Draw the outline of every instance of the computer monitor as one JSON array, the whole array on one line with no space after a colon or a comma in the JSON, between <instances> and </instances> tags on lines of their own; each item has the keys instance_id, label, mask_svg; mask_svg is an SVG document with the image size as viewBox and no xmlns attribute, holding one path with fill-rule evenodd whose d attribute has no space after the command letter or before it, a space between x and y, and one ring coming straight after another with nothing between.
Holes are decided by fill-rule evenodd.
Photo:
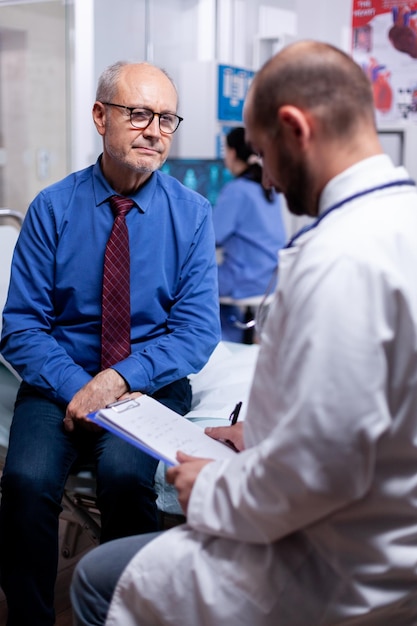
<instances>
[{"instance_id":1,"label":"computer monitor","mask_svg":"<svg viewBox=\"0 0 417 626\"><path fill-rule=\"evenodd\" d=\"M213 206L216 204L218 195L222 187L234 177L225 166L223 159L181 159L173 158L167 160L165 164L161 167L162 171L176 178L186 186L198 192L208 199Z\"/></svg>"}]
</instances>

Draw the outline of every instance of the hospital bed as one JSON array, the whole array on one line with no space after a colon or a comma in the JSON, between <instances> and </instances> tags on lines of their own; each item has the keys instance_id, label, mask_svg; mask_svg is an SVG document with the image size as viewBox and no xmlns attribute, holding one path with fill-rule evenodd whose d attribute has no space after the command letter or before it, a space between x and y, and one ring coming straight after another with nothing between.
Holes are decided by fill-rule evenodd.
<instances>
[{"instance_id":1,"label":"hospital bed","mask_svg":"<svg viewBox=\"0 0 417 626\"><path fill-rule=\"evenodd\" d=\"M248 397L259 348L257 344L249 345L220 342L204 368L198 373L190 376L193 393L192 409L186 416L203 428L209 425L225 425L229 423L228 417L238 401L243 401L239 420L245 418ZM65 532L61 545L62 556L69 558L76 554L81 535L87 536L93 545L99 543L100 527L100 517L96 506L94 474L91 467L82 466L74 468L66 484L62 503L63 509L62 518L66 521ZM15 397L20 383L19 375L0 357L0 472L3 467L7 451L8 439ZM12 253L23 217L20 213L6 209L0 209L0 255L1 265L0 288L0 311L3 307L7 293ZM158 467L155 480L156 490L158 495L157 504L162 528L168 528L184 519L173 487L165 482L165 465L161 462Z\"/></svg>"}]
</instances>

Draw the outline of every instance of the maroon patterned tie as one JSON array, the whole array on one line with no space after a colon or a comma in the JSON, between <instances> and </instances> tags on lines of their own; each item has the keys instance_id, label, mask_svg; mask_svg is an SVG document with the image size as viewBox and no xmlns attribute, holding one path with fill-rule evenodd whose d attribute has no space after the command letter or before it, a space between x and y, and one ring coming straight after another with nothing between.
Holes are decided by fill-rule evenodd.
<instances>
[{"instance_id":1,"label":"maroon patterned tie","mask_svg":"<svg viewBox=\"0 0 417 626\"><path fill-rule=\"evenodd\" d=\"M130 327L131 323L130 310L130 260L128 231L125 218L134 204L133 200L114 195L110 199L110 204L115 217L113 228L106 247L104 262L102 299L102 347L101 365L104 370L125 358L131 353L130 336Z\"/></svg>"}]
</instances>

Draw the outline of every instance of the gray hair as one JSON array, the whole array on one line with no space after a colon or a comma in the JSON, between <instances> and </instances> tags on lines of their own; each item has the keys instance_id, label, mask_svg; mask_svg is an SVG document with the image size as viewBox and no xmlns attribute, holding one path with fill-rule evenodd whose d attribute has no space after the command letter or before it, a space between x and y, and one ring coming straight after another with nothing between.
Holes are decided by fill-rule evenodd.
<instances>
[{"instance_id":1,"label":"gray hair","mask_svg":"<svg viewBox=\"0 0 417 626\"><path fill-rule=\"evenodd\" d=\"M123 67L133 64L129 62L120 60L116 62L105 69L100 76L98 82L96 94L96 100L102 102L110 102L113 98L117 90L117 85ZM161 68L157 68L170 80L177 94L177 100L178 98L178 90L173 80L165 70ZM152 64L144 63L142 64L151 66Z\"/></svg>"},{"instance_id":2,"label":"gray hair","mask_svg":"<svg viewBox=\"0 0 417 626\"><path fill-rule=\"evenodd\" d=\"M117 85L122 68L129 64L127 61L118 61L105 69L100 76L98 82L96 94L96 100L102 102L111 101L117 90Z\"/></svg>"}]
</instances>

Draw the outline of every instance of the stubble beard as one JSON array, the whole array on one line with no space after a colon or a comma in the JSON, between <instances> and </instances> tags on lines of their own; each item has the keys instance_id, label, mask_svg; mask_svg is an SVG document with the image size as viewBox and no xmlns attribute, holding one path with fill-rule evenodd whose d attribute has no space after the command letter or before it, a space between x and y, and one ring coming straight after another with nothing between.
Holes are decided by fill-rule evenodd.
<instances>
[{"instance_id":1,"label":"stubble beard","mask_svg":"<svg viewBox=\"0 0 417 626\"><path fill-rule=\"evenodd\" d=\"M286 181L284 193L289 211L296 216L313 215L314 196L313 192L314 188L312 176L305 160L301 158L295 159L285 145L281 144L279 151L279 160L282 180Z\"/></svg>"}]
</instances>

